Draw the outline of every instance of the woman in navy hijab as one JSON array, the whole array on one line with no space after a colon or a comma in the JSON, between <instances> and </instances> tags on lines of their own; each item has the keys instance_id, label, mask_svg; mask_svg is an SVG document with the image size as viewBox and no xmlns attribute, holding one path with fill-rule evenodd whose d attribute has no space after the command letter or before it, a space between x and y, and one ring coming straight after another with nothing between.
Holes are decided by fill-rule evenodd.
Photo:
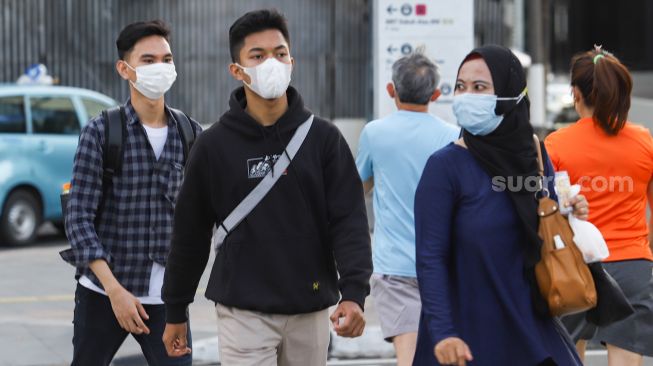
<instances>
[{"instance_id":1,"label":"woman in navy hijab","mask_svg":"<svg viewBox=\"0 0 653 366\"><path fill-rule=\"evenodd\" d=\"M582 365L565 331L549 313L536 287L533 269L539 258L541 241L538 235L537 201L532 183L538 175L537 151L533 139L533 129L529 121L529 105L523 68L514 54L507 48L491 45L475 49L465 58L458 72L453 110L463 130L462 138L433 154L427 163L416 193L415 206L417 274L422 303L422 310L414 365L518 365L522 366L551 365L569 366ZM574 206L575 215L586 219L588 212L587 202L582 196L568 203ZM553 170L544 150L545 175L553 176Z\"/></svg>"}]
</instances>

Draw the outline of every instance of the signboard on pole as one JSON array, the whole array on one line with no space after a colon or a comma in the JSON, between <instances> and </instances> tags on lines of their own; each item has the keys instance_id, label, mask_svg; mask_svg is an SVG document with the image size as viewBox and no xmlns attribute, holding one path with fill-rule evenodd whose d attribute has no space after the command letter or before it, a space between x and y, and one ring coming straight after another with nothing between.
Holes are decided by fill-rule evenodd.
<instances>
[{"instance_id":1,"label":"signboard on pole","mask_svg":"<svg viewBox=\"0 0 653 366\"><path fill-rule=\"evenodd\" d=\"M398 59L419 49L438 66L441 78L439 86L443 95L436 102L430 104L430 112L450 122L455 123L451 107L458 66L464 57L474 48L474 35L473 30L474 18L473 14L474 0L373 0L373 46L374 68L374 119L384 117L396 110L394 100L389 97L386 91L386 85L392 80L392 64Z\"/></svg>"}]
</instances>

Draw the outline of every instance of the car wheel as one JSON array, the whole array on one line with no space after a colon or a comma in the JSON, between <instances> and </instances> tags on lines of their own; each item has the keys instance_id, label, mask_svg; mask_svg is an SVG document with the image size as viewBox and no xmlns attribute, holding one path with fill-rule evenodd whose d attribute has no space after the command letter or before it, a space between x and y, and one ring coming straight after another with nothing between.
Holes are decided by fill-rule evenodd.
<instances>
[{"instance_id":1,"label":"car wheel","mask_svg":"<svg viewBox=\"0 0 653 366\"><path fill-rule=\"evenodd\" d=\"M41 223L42 218L40 206L36 197L32 194L26 191L16 191L11 194L7 200L0 221L0 244L17 246L31 243L35 239L37 231Z\"/></svg>"},{"instance_id":2,"label":"car wheel","mask_svg":"<svg viewBox=\"0 0 653 366\"><path fill-rule=\"evenodd\" d=\"M65 226L64 222L60 221L56 221L58 222L53 222L53 225L60 233L65 234Z\"/></svg>"}]
</instances>

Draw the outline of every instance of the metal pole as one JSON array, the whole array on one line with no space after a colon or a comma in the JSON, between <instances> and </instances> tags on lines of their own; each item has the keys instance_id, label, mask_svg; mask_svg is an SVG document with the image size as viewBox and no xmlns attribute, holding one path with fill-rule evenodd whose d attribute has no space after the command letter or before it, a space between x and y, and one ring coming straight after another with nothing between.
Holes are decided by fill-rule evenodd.
<instances>
[{"instance_id":1,"label":"metal pole","mask_svg":"<svg viewBox=\"0 0 653 366\"><path fill-rule=\"evenodd\" d=\"M524 43L525 35L525 26L524 28L525 20L525 9L524 0L514 0L514 7L515 23L513 29L513 47L521 51L525 51Z\"/></svg>"},{"instance_id":2,"label":"metal pole","mask_svg":"<svg viewBox=\"0 0 653 366\"><path fill-rule=\"evenodd\" d=\"M330 51L327 57L328 71L329 94L330 102L326 103L329 105L329 116L332 122L336 117L336 95L337 91L336 82L336 61L337 45L336 34L337 30L336 17L337 8L336 3L337 0L331 0L330 7L330 36L329 40L331 52Z\"/></svg>"},{"instance_id":3,"label":"metal pole","mask_svg":"<svg viewBox=\"0 0 653 366\"><path fill-rule=\"evenodd\" d=\"M544 63L544 45L543 22L543 0L532 0L528 2L528 20L530 32L529 33L529 47L533 63Z\"/></svg>"},{"instance_id":4,"label":"metal pole","mask_svg":"<svg viewBox=\"0 0 653 366\"><path fill-rule=\"evenodd\" d=\"M530 31L529 36L529 48L533 63L528 72L528 84L529 96L531 103L531 122L534 127L539 128L547 127L546 116L546 77L545 66L546 62L544 30L544 15L548 8L544 6L545 0L532 0L528 2L528 22Z\"/></svg>"}]
</instances>

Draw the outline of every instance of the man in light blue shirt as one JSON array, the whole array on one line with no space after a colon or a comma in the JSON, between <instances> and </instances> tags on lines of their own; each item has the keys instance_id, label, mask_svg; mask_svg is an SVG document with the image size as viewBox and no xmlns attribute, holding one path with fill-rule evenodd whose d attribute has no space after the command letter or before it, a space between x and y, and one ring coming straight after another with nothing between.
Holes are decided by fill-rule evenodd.
<instances>
[{"instance_id":1,"label":"man in light blue shirt","mask_svg":"<svg viewBox=\"0 0 653 366\"><path fill-rule=\"evenodd\" d=\"M374 230L373 253L374 273L371 284L371 293L385 339L393 343L397 356L397 366L411 365L414 354L421 306L416 277L415 257L414 202L415 191L427 160L432 153L457 139L460 133L460 129L428 113L428 105L440 96L438 71L436 65L419 52L400 59L393 64L392 82L387 85L388 94L395 100L398 111L384 118L368 123L361 133L356 163L367 194L372 188L375 223Z\"/></svg>"}]
</instances>

